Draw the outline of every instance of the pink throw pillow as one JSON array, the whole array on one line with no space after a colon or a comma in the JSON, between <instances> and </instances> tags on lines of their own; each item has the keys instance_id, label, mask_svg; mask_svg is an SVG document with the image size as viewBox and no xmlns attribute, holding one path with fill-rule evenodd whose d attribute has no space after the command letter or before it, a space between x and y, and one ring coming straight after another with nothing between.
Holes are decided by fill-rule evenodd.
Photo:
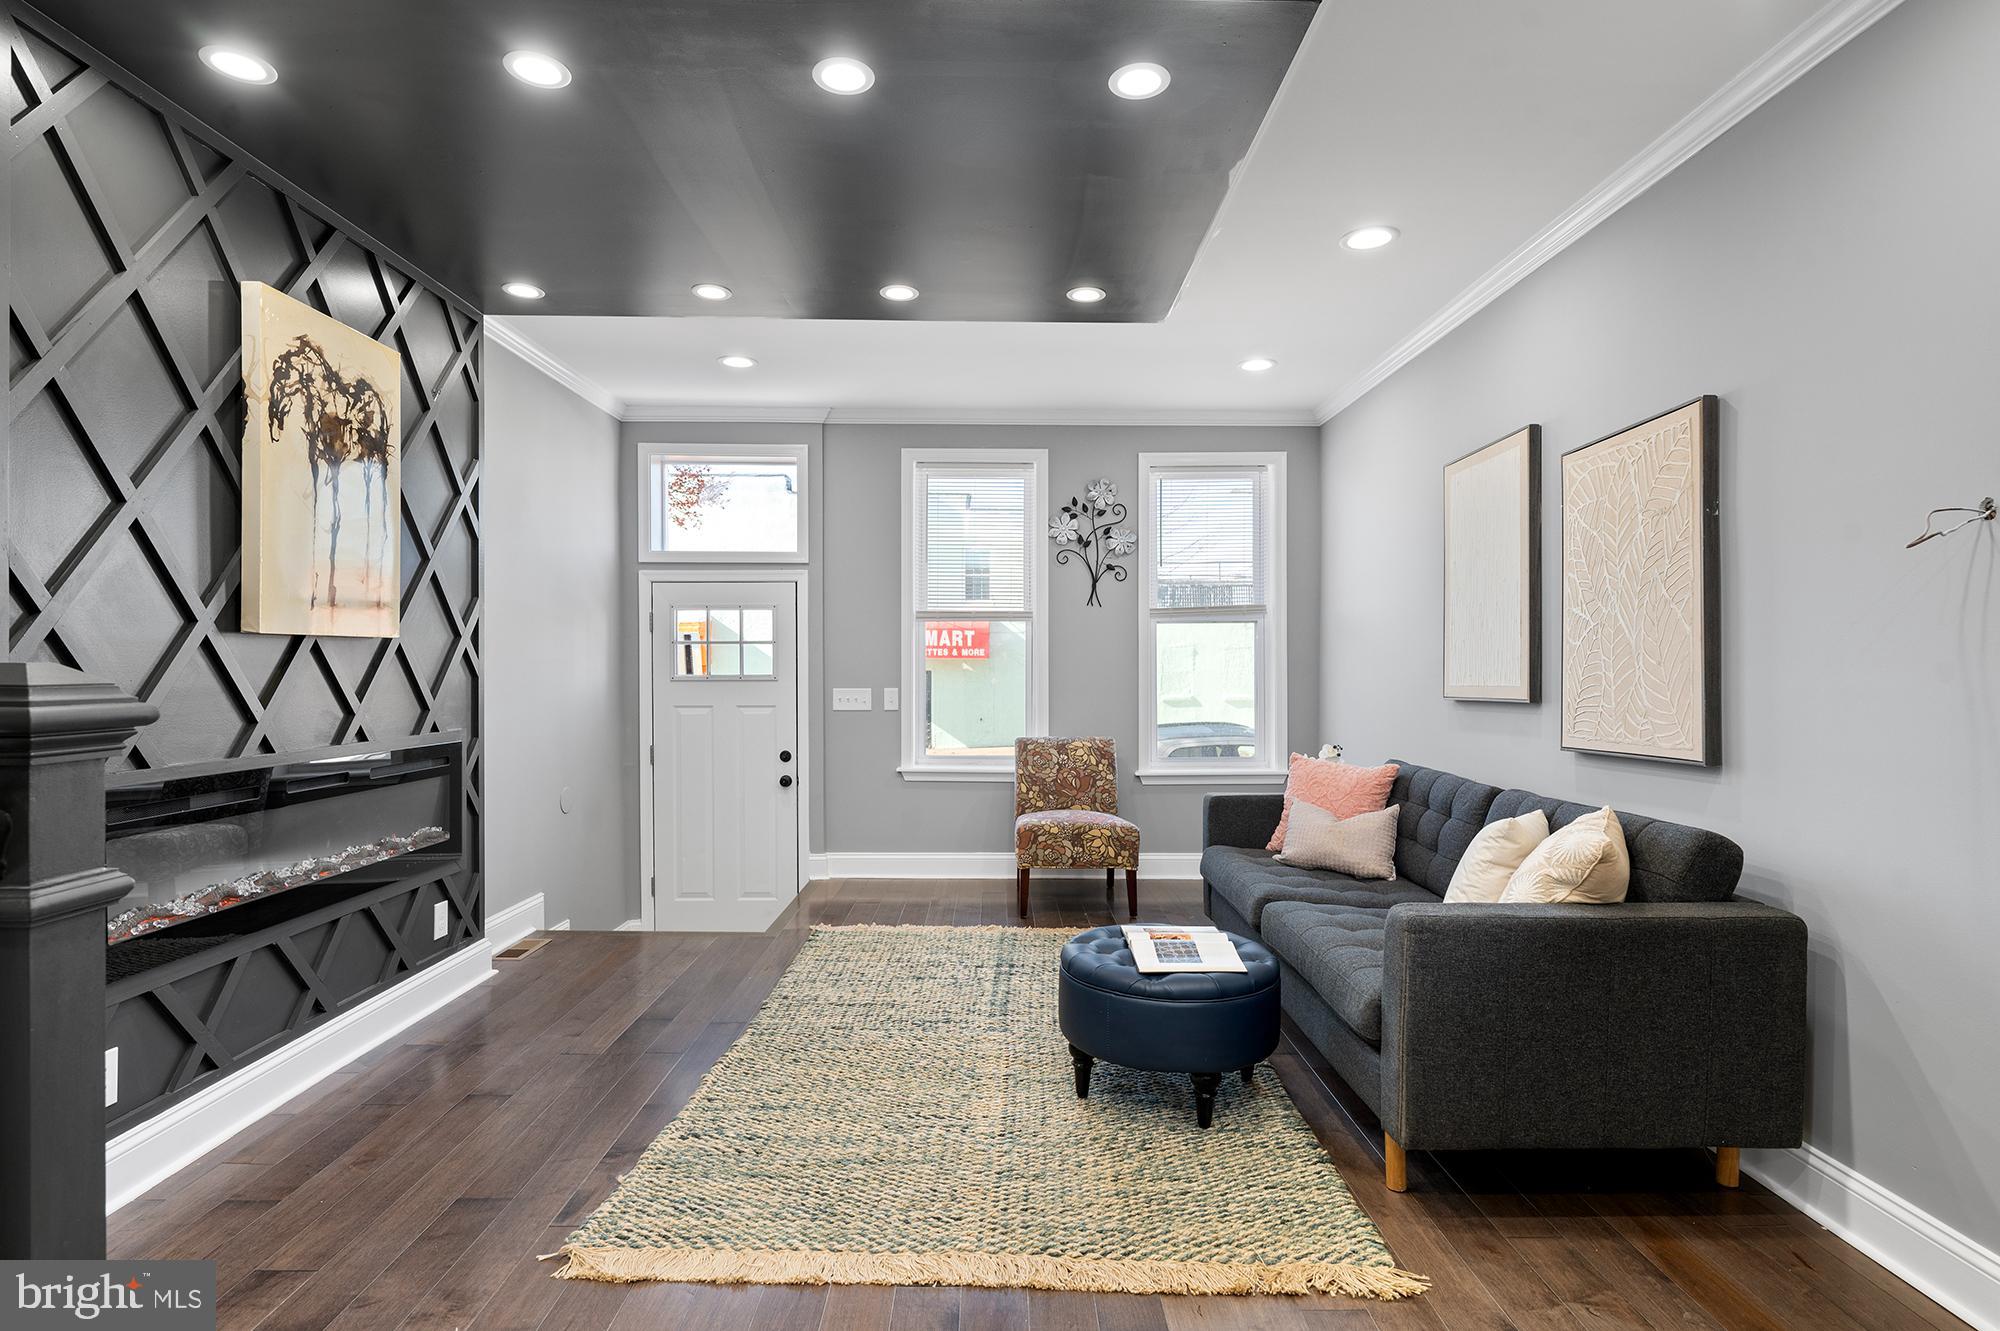
<instances>
[{"instance_id":1,"label":"pink throw pillow","mask_svg":"<svg viewBox=\"0 0 2000 1331\"><path fill-rule=\"evenodd\" d=\"M1302 798L1341 819L1385 809L1398 768L1394 762L1371 768L1294 754L1291 754L1282 815L1267 850L1274 852L1282 850L1294 800Z\"/></svg>"}]
</instances>

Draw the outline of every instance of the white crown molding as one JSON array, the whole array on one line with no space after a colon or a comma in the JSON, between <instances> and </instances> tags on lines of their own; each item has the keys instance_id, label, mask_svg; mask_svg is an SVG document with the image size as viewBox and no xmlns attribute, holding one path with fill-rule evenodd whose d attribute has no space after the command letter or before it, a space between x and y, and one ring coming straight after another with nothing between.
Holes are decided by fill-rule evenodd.
<instances>
[{"instance_id":1,"label":"white crown molding","mask_svg":"<svg viewBox=\"0 0 2000 1331\"><path fill-rule=\"evenodd\" d=\"M1902 0L1833 0L1707 99L1606 180L1495 266L1349 384L1319 405L1316 415L1322 425L1644 192L1900 4Z\"/></svg>"},{"instance_id":2,"label":"white crown molding","mask_svg":"<svg viewBox=\"0 0 2000 1331\"><path fill-rule=\"evenodd\" d=\"M614 418L624 419L624 403L614 395L570 367L530 339L507 319L489 315L484 322L486 340L517 356L548 377Z\"/></svg>"},{"instance_id":3,"label":"white crown molding","mask_svg":"<svg viewBox=\"0 0 2000 1331\"><path fill-rule=\"evenodd\" d=\"M1747 1151L1743 1158L1743 1170L1842 1239L1980 1331L2000 1331L2000 1255L1809 1143L1793 1150Z\"/></svg>"},{"instance_id":4,"label":"white crown molding","mask_svg":"<svg viewBox=\"0 0 2000 1331\"><path fill-rule=\"evenodd\" d=\"M1047 408L1040 409L935 407L931 408L750 406L656 403L627 403L621 417L624 421L797 423L843 425L1135 426L1152 428L1182 426L1316 426L1320 420L1311 410L1191 410Z\"/></svg>"}]
</instances>

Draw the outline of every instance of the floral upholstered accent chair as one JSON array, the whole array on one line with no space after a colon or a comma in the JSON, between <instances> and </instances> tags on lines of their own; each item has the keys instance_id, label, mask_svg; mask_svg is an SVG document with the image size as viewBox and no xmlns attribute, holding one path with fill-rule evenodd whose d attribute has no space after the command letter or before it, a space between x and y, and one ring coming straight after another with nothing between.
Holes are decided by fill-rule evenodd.
<instances>
[{"instance_id":1,"label":"floral upholstered accent chair","mask_svg":"<svg viewBox=\"0 0 2000 1331\"><path fill-rule=\"evenodd\" d=\"M1116 870L1125 870L1129 912L1136 919L1139 827L1117 816L1117 777L1114 742L1108 738L1021 738L1016 741L1016 811L1015 838L1020 916L1027 916L1030 873L1035 868L1104 868L1108 900L1114 890Z\"/></svg>"}]
</instances>

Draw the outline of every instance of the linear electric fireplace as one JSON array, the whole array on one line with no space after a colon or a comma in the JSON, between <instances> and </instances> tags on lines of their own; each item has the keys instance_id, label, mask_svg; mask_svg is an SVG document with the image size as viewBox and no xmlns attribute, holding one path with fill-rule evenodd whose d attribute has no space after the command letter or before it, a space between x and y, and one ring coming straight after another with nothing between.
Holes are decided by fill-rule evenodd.
<instances>
[{"instance_id":1,"label":"linear electric fireplace","mask_svg":"<svg viewBox=\"0 0 2000 1331\"><path fill-rule=\"evenodd\" d=\"M459 742L449 740L264 762L172 769L125 778L107 791L107 860L135 880L129 894L109 910L107 943L114 948L173 932L178 939L241 932L258 920L295 913L350 888L412 873L411 855L458 857L463 801ZM250 915L217 916L255 906Z\"/></svg>"},{"instance_id":2,"label":"linear electric fireplace","mask_svg":"<svg viewBox=\"0 0 2000 1331\"><path fill-rule=\"evenodd\" d=\"M111 778L106 798L107 862L132 877L134 886L107 914L107 1045L119 1050L118 1098L106 1114L113 1135L479 939L484 921L478 882L466 844L467 804L465 744L453 733L378 745L353 745L247 760L121 773Z\"/></svg>"}]
</instances>

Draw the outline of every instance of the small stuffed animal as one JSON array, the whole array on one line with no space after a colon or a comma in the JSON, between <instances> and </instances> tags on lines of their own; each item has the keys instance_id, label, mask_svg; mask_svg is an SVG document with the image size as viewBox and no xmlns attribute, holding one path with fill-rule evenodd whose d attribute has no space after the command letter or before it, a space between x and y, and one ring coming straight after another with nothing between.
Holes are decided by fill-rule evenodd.
<instances>
[{"instance_id":1,"label":"small stuffed animal","mask_svg":"<svg viewBox=\"0 0 2000 1331\"><path fill-rule=\"evenodd\" d=\"M1341 761L1344 751L1341 745L1328 743L1323 745L1318 755L1319 759L1337 762Z\"/></svg>"}]
</instances>

